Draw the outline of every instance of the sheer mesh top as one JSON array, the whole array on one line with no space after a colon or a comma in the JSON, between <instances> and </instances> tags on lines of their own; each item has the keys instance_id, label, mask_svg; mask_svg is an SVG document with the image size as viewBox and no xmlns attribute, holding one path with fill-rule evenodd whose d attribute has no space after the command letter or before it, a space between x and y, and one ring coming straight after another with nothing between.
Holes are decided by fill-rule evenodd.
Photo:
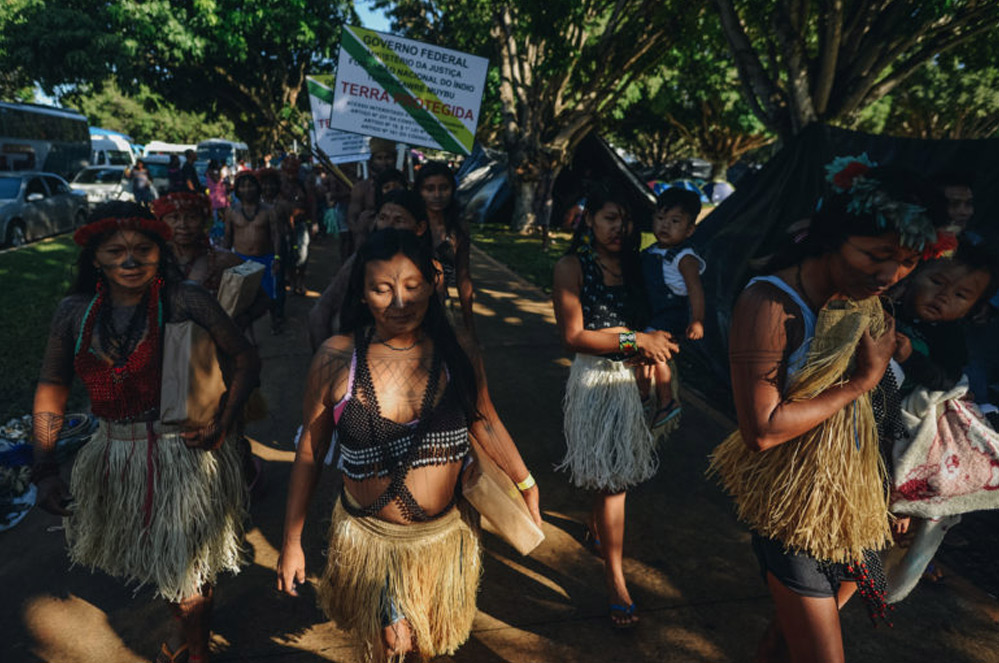
<instances>
[{"instance_id":1,"label":"sheer mesh top","mask_svg":"<svg viewBox=\"0 0 999 663\"><path fill-rule=\"evenodd\" d=\"M419 407L419 415L411 421L402 423L386 418L381 411L368 360L368 351L372 334L358 335L351 361L346 395L333 407L341 455L339 466L346 477L355 481L373 482L373 501L359 509L353 509L344 501L344 506L361 516L373 516L390 504L397 505L402 516L409 521L431 520L411 491L414 477L421 477L417 492L423 494L435 481L423 486L430 477L410 472L444 466L458 467L469 452L467 420L449 380L444 386L441 395L441 378L447 380L448 373L435 352L431 361ZM445 478L444 483L453 488L453 482Z\"/></svg>"}]
</instances>

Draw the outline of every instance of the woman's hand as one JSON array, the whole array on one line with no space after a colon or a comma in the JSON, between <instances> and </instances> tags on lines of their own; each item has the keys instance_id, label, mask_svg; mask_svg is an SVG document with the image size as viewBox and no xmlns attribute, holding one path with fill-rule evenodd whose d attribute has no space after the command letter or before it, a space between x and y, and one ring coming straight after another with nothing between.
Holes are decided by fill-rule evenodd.
<instances>
[{"instance_id":1,"label":"woman's hand","mask_svg":"<svg viewBox=\"0 0 999 663\"><path fill-rule=\"evenodd\" d=\"M521 495L524 500L531 515L538 527L542 527L542 518L540 513L539 500L539 490L536 484L526 491L521 491Z\"/></svg>"},{"instance_id":2,"label":"woman's hand","mask_svg":"<svg viewBox=\"0 0 999 663\"><path fill-rule=\"evenodd\" d=\"M850 380L854 384L865 393L876 387L882 378L896 348L896 339L894 319L886 315L887 328L882 335L875 339L869 329L865 331L860 340L856 354L855 370Z\"/></svg>"},{"instance_id":3,"label":"woman's hand","mask_svg":"<svg viewBox=\"0 0 999 663\"><path fill-rule=\"evenodd\" d=\"M651 332L636 332L637 350L637 355L647 362L652 363L664 362L668 360L679 351L679 346L669 333L664 331L655 331Z\"/></svg>"},{"instance_id":4,"label":"woman's hand","mask_svg":"<svg viewBox=\"0 0 999 663\"><path fill-rule=\"evenodd\" d=\"M694 321L689 324L686 330L686 335L689 340L699 340L703 338L704 334L704 329L703 324L699 321Z\"/></svg>"},{"instance_id":5,"label":"woman's hand","mask_svg":"<svg viewBox=\"0 0 999 663\"><path fill-rule=\"evenodd\" d=\"M52 475L39 480L37 486L38 493L36 503L44 510L52 514L62 516L69 516L73 513L65 507L71 502L71 495L67 484L58 475Z\"/></svg>"},{"instance_id":6,"label":"woman's hand","mask_svg":"<svg viewBox=\"0 0 999 663\"><path fill-rule=\"evenodd\" d=\"M278 576L277 585L278 590L293 596L298 596L296 585L305 584L305 556L300 542L286 542L283 546L277 564L277 572Z\"/></svg>"},{"instance_id":7,"label":"woman's hand","mask_svg":"<svg viewBox=\"0 0 999 663\"><path fill-rule=\"evenodd\" d=\"M183 439L186 447L207 450L211 451L217 449L221 444L225 436L225 427L216 419L213 420L203 427L192 431L185 431L180 434Z\"/></svg>"}]
</instances>

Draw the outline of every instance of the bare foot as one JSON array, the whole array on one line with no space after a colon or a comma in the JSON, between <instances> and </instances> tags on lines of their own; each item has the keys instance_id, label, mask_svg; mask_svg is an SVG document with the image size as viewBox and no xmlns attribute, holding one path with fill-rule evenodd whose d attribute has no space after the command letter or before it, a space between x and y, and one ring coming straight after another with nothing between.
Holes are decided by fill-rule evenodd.
<instances>
[{"instance_id":1,"label":"bare foot","mask_svg":"<svg viewBox=\"0 0 999 663\"><path fill-rule=\"evenodd\" d=\"M400 619L400 620L385 627L382 636L383 644L388 658L399 657L403 657L413 649L412 634L407 619Z\"/></svg>"}]
</instances>

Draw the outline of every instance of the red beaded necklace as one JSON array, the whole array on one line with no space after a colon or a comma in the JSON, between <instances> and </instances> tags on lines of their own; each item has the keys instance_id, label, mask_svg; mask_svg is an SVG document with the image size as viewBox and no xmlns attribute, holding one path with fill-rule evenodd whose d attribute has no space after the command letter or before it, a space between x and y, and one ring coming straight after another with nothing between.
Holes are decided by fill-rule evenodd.
<instances>
[{"instance_id":1,"label":"red beaded necklace","mask_svg":"<svg viewBox=\"0 0 999 663\"><path fill-rule=\"evenodd\" d=\"M146 332L143 338L128 355L116 361L110 357L99 355L92 347L93 330L102 308L109 305L103 282L99 283L97 291L85 314L77 341L74 368L88 390L94 415L111 420L132 420L158 409L161 377L161 360L160 355L162 315L162 305L160 294L164 279L156 275L149 287L146 309Z\"/></svg>"}]
</instances>

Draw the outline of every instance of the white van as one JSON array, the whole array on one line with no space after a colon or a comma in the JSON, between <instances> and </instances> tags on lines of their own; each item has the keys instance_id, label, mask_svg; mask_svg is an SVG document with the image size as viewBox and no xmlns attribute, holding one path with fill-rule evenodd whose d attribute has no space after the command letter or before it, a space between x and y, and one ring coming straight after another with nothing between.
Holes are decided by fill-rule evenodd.
<instances>
[{"instance_id":1,"label":"white van","mask_svg":"<svg viewBox=\"0 0 999 663\"><path fill-rule=\"evenodd\" d=\"M124 137L113 135L95 135L91 134L91 155L90 166L132 166L135 162L135 157L130 143Z\"/></svg>"},{"instance_id":2,"label":"white van","mask_svg":"<svg viewBox=\"0 0 999 663\"><path fill-rule=\"evenodd\" d=\"M169 143L161 141L151 141L145 147L143 152L144 156L165 155L177 154L183 160L185 152L189 149L196 150L196 144L185 144Z\"/></svg>"}]
</instances>

